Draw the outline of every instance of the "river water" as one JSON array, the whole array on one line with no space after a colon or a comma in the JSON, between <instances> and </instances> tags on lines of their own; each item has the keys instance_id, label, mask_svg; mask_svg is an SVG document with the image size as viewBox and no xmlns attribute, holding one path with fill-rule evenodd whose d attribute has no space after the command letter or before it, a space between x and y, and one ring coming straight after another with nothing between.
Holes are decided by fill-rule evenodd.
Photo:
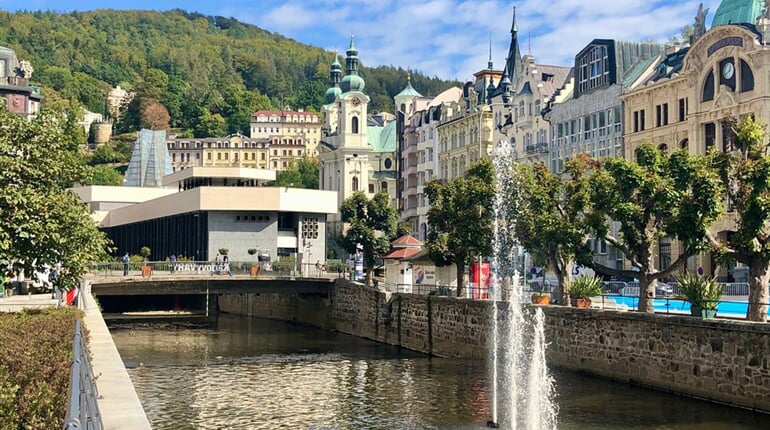
<instances>
[{"instance_id":1,"label":"river water","mask_svg":"<svg viewBox=\"0 0 770 430\"><path fill-rule=\"evenodd\" d=\"M419 429L483 429L490 418L489 402L490 384L485 362L434 358L338 333L273 321L233 315L222 314L208 319L110 320L108 324L153 429L158 430L215 429L366 429L370 430ZM569 372L555 372L560 430L580 429L737 430L770 428L770 416L606 381Z\"/></svg>"}]
</instances>

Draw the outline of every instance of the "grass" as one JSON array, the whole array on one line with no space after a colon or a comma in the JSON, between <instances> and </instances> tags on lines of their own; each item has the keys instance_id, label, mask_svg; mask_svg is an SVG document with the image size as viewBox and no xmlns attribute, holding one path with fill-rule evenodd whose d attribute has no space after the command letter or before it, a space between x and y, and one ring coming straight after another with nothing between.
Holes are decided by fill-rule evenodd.
<instances>
[{"instance_id":1,"label":"grass","mask_svg":"<svg viewBox=\"0 0 770 430\"><path fill-rule=\"evenodd\" d=\"M15 313L0 313L0 418L0 430L23 429L37 430L61 428L66 417L71 363L72 358L75 321L82 317L82 311L75 308L31 310Z\"/></svg>"}]
</instances>

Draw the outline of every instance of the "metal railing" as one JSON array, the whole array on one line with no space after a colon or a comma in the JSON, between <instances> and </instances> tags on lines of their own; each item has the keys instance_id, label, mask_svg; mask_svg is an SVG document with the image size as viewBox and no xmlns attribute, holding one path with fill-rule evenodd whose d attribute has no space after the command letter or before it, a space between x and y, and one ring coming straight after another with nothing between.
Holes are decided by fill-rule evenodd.
<instances>
[{"instance_id":1,"label":"metal railing","mask_svg":"<svg viewBox=\"0 0 770 430\"><path fill-rule=\"evenodd\" d=\"M178 261L173 264L168 261L148 261L146 262L106 262L92 263L88 265L89 275L96 277L143 277L156 276L225 276L229 275L246 276L257 276L261 275L285 277L340 277L336 267L331 268L315 263L277 262L237 261L231 261L227 263L207 261Z\"/></svg>"},{"instance_id":2,"label":"metal railing","mask_svg":"<svg viewBox=\"0 0 770 430\"><path fill-rule=\"evenodd\" d=\"M77 430L81 429L98 430L102 429L103 425L97 402L98 393L86 343L81 326L81 321L77 319L75 327L73 358L71 367L70 382L68 397L68 412L62 430Z\"/></svg>"}]
</instances>

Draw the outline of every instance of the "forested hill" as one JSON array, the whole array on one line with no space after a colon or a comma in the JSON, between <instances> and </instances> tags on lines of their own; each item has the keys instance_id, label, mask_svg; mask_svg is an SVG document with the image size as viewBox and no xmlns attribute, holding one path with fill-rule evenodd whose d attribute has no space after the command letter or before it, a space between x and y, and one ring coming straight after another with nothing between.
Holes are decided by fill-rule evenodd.
<instances>
[{"instance_id":1,"label":"forested hill","mask_svg":"<svg viewBox=\"0 0 770 430\"><path fill-rule=\"evenodd\" d=\"M58 94L65 100L77 99L93 112L104 112L106 91L116 85L135 90L138 96L125 118L119 120L117 126L125 132L140 127L142 109L151 101L158 101L169 111L171 126L193 131L198 135L212 135L222 132L247 131L250 113L258 109L286 107L319 110L328 84L332 53L232 19L177 10L162 12L148 11L98 10L72 13L34 12L0 13L0 45L15 49L19 58L31 61L35 71L31 80L56 91L48 91L55 99ZM370 112L393 111L393 96L402 90L406 83L406 70L390 66L365 67L366 52L359 52L362 60L361 74L366 81L366 92L371 98ZM412 85L425 96L433 96L456 83L412 72Z\"/></svg>"}]
</instances>

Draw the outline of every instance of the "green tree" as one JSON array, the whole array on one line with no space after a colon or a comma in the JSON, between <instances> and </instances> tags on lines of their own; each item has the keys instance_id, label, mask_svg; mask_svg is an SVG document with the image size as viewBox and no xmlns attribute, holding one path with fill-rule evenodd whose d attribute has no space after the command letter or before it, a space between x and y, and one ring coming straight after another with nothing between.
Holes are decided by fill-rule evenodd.
<instances>
[{"instance_id":1,"label":"green tree","mask_svg":"<svg viewBox=\"0 0 770 430\"><path fill-rule=\"evenodd\" d=\"M194 137L221 137L227 135L226 120L219 114L212 114L208 109L203 109L203 110L198 118L198 122L194 129Z\"/></svg>"},{"instance_id":2,"label":"green tree","mask_svg":"<svg viewBox=\"0 0 770 430\"><path fill-rule=\"evenodd\" d=\"M517 179L519 196L518 209L516 214L515 233L519 242L536 260L547 262L547 266L557 275L558 283L553 295L559 305L569 305L569 293L566 289L571 282L576 259L580 256L583 262L589 259L590 251L586 245L589 231L585 216L590 202L590 192L587 173L591 163L588 157L584 154L568 161L564 177L552 173L542 162L534 165L524 164L518 165Z\"/></svg>"},{"instance_id":3,"label":"green tree","mask_svg":"<svg viewBox=\"0 0 770 430\"><path fill-rule=\"evenodd\" d=\"M735 152L714 153L721 177L736 217L736 229L727 241L710 234L709 238L718 260L724 263L732 259L749 266L749 299L747 314L747 319L753 321L767 321L768 301L768 285L770 281L770 160L765 142L765 129L766 125L748 115L739 122L733 118L727 118L726 122L732 130Z\"/></svg>"},{"instance_id":4,"label":"green tree","mask_svg":"<svg viewBox=\"0 0 770 430\"><path fill-rule=\"evenodd\" d=\"M390 204L390 198L387 192L381 191L368 200L364 192L355 192L343 202L340 211L342 221L348 224L347 230L337 241L343 249L352 254L356 252L356 248L359 244L362 248L366 269L367 285L371 285L373 270L376 258L389 250L391 241L395 238L397 223L397 214L395 210Z\"/></svg>"},{"instance_id":5,"label":"green tree","mask_svg":"<svg viewBox=\"0 0 770 430\"><path fill-rule=\"evenodd\" d=\"M319 189L319 162L315 159L305 156L292 162L288 169L276 172L276 180L270 185L277 186L289 186L298 188L315 189Z\"/></svg>"},{"instance_id":6,"label":"green tree","mask_svg":"<svg viewBox=\"0 0 770 430\"><path fill-rule=\"evenodd\" d=\"M624 254L631 264L633 270L620 270L594 262L591 268L602 274L628 278L638 278L640 285L639 311L652 313L656 280L669 276L682 267L688 258L707 249L707 229L720 215L724 193L718 174L710 158L689 155L685 149L666 155L652 145L644 144L636 149L636 163L618 158L609 158L595 164L590 180L592 205L588 217L591 228L597 239L605 240ZM678 240L680 245L680 254L668 268L658 268L653 257L662 237ZM618 234L613 234L612 227L614 221L618 226Z\"/></svg>"},{"instance_id":7,"label":"green tree","mask_svg":"<svg viewBox=\"0 0 770 430\"><path fill-rule=\"evenodd\" d=\"M123 177L115 168L108 166L97 166L92 168L91 173L91 177L87 184L92 185L119 186L123 185Z\"/></svg>"},{"instance_id":8,"label":"green tree","mask_svg":"<svg viewBox=\"0 0 770 430\"><path fill-rule=\"evenodd\" d=\"M105 256L107 240L91 218L88 210L74 193L66 189L69 184L86 182L89 170L77 152L78 142L61 126L68 120L49 111L45 111L31 121L0 108L0 163L3 167L0 171L0 239L0 266L11 264L16 270L23 269L28 273L61 263L64 269L60 278L64 286L69 288L74 287L85 272L88 264Z\"/></svg>"},{"instance_id":9,"label":"green tree","mask_svg":"<svg viewBox=\"0 0 770 430\"><path fill-rule=\"evenodd\" d=\"M458 177L446 183L432 181L425 187L425 193L432 205L428 213L429 227L427 245L431 258L438 266L456 265L458 282L457 295L462 296L465 288L464 275L467 264L473 259L492 255L495 184L496 183L494 168L490 160L483 159L470 167L463 177Z\"/></svg>"}]
</instances>

